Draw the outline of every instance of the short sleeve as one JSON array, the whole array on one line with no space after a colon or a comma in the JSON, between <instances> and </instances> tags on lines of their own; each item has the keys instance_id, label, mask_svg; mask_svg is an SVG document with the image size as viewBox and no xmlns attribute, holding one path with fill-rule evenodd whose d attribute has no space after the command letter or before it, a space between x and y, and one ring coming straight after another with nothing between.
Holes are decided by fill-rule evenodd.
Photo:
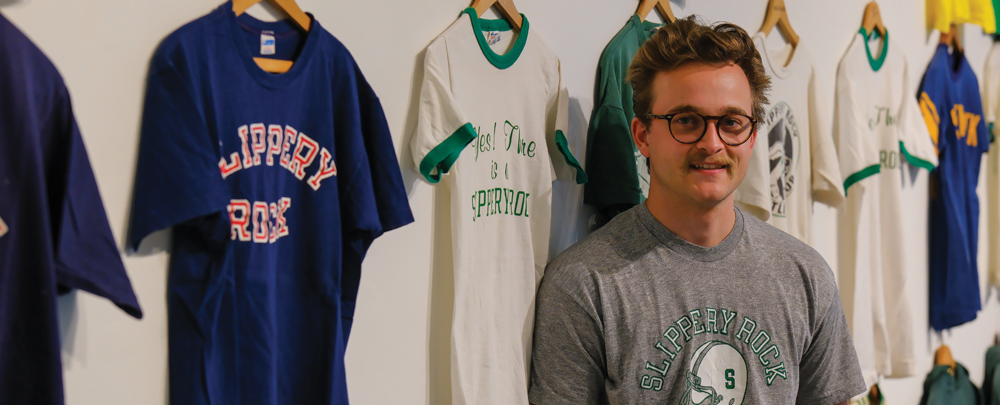
<instances>
[{"instance_id":1,"label":"short sleeve","mask_svg":"<svg viewBox=\"0 0 1000 405\"><path fill-rule=\"evenodd\" d=\"M108 299L127 313L141 319L142 313L115 243L81 135L76 125L67 96L66 105L62 112L60 131L65 135L56 138L63 138L65 149L53 156L66 165L52 165L61 169L50 178L50 194L58 208L52 211L52 221L57 281L60 287L83 290Z\"/></svg>"},{"instance_id":2,"label":"short sleeve","mask_svg":"<svg viewBox=\"0 0 1000 405\"><path fill-rule=\"evenodd\" d=\"M835 148L832 137L822 117L825 110L822 100L818 93L818 86L815 71L810 75L809 86L809 100L808 98L810 122L809 122L811 167L812 195L815 200L833 207L839 207L844 201L843 181Z\"/></svg>"},{"instance_id":3,"label":"short sleeve","mask_svg":"<svg viewBox=\"0 0 1000 405\"><path fill-rule=\"evenodd\" d=\"M740 184L734 194L734 198L738 207L763 221L770 219L772 199L770 188L770 169L767 133L762 133L759 126L754 137L750 160L745 178Z\"/></svg>"},{"instance_id":4,"label":"short sleeve","mask_svg":"<svg viewBox=\"0 0 1000 405\"><path fill-rule=\"evenodd\" d=\"M850 195L852 186L862 187L861 180L881 172L877 154L872 156L872 151L878 150L874 145L875 139L871 136L863 136L872 132L868 129L865 113L854 99L856 97L852 89L853 84L848 71L850 67L845 59L839 66L836 87L833 138L836 147L841 176L843 180L843 189L846 195Z\"/></svg>"},{"instance_id":5,"label":"short sleeve","mask_svg":"<svg viewBox=\"0 0 1000 405\"><path fill-rule=\"evenodd\" d=\"M847 400L865 391L867 386L861 373L858 360L844 313L831 274L830 289L833 293L821 299L821 308L817 308L817 320L813 326L812 338L800 362L800 376L799 385L800 389L796 403L807 404L832 404Z\"/></svg>"},{"instance_id":6,"label":"short sleeve","mask_svg":"<svg viewBox=\"0 0 1000 405\"><path fill-rule=\"evenodd\" d=\"M345 218L344 223L355 223L355 229L348 230L343 240L343 263L340 283L341 289L341 301L342 329L344 341L347 342L352 326L356 300L361 278L361 266L367 251L373 241L383 233L410 223L414 221L408 202L391 135L381 104L358 68L355 68L361 136L367 159L368 173L371 183L369 187L364 187L369 198L357 198L340 195L353 201L347 204L357 203L359 199L363 203L350 209L356 212L344 212L348 216L356 218L363 216L358 211L370 211L373 204L377 220L361 229L357 229L358 225L353 219Z\"/></svg>"},{"instance_id":7,"label":"short sleeve","mask_svg":"<svg viewBox=\"0 0 1000 405\"><path fill-rule=\"evenodd\" d=\"M941 100L940 96L933 82L928 80L928 77L932 75L929 69L924 75L918 88L917 93L918 107L934 149L934 153L938 156L942 156L947 148L949 137L940 135L948 122L948 115L942 116L941 113L948 114L948 111L941 111L938 107L943 107L947 108L947 106L938 106L936 100Z\"/></svg>"},{"instance_id":8,"label":"short sleeve","mask_svg":"<svg viewBox=\"0 0 1000 405\"><path fill-rule=\"evenodd\" d=\"M228 191L220 171L220 157L218 141L210 132L198 101L193 97L189 86L176 71L168 66L157 70L152 69L147 81L138 158L134 184L128 245L133 249L137 249L142 239L149 234L185 221L226 210L229 200Z\"/></svg>"},{"instance_id":9,"label":"short sleeve","mask_svg":"<svg viewBox=\"0 0 1000 405\"><path fill-rule=\"evenodd\" d=\"M362 138L366 152L379 223L382 232L387 232L414 221L409 205L399 166L393 139L379 99L365 79L360 70L355 66Z\"/></svg>"},{"instance_id":10,"label":"short sleeve","mask_svg":"<svg viewBox=\"0 0 1000 405\"><path fill-rule=\"evenodd\" d=\"M548 268L538 290L533 340L529 399L532 404L570 404L577 405L607 403L603 388L605 383L603 331L593 302L587 302L571 295L549 275L554 273Z\"/></svg>"},{"instance_id":11,"label":"short sleeve","mask_svg":"<svg viewBox=\"0 0 1000 405\"><path fill-rule=\"evenodd\" d=\"M418 110L417 127L411 139L411 149L416 166L423 177L433 184L439 182L443 174L448 172L466 146L476 137L476 132L458 105L451 90L446 39L440 37L426 48L424 63L424 74L421 86Z\"/></svg>"},{"instance_id":12,"label":"short sleeve","mask_svg":"<svg viewBox=\"0 0 1000 405\"><path fill-rule=\"evenodd\" d=\"M929 123L937 118L936 106L928 98L925 112L921 110L923 106L919 105L917 100L912 97L913 92L908 87L904 92L900 110L900 121L902 125L899 126L900 151L910 165L931 171L938 165L938 158L929 128ZM908 73L904 73L903 83L909 83ZM922 96L920 103L924 101Z\"/></svg>"},{"instance_id":13,"label":"short sleeve","mask_svg":"<svg viewBox=\"0 0 1000 405\"><path fill-rule=\"evenodd\" d=\"M549 154L557 180L571 181L582 185L588 181L587 175L571 150L567 137L569 130L569 96L562 75L560 62L558 90L554 97L548 102L547 121L547 138Z\"/></svg>"}]
</instances>

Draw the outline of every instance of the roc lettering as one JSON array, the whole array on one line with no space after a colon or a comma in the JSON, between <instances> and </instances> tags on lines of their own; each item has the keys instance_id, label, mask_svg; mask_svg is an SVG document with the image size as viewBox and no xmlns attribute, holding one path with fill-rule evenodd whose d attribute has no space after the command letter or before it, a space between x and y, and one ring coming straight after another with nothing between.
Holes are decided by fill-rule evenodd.
<instances>
[{"instance_id":1,"label":"roc lettering","mask_svg":"<svg viewBox=\"0 0 1000 405\"><path fill-rule=\"evenodd\" d=\"M284 197L275 202L253 202L243 199L233 199L228 206L228 210L231 227L231 240L264 244L273 244L279 239L289 234L288 224L284 216L291 203L291 198Z\"/></svg>"}]
</instances>

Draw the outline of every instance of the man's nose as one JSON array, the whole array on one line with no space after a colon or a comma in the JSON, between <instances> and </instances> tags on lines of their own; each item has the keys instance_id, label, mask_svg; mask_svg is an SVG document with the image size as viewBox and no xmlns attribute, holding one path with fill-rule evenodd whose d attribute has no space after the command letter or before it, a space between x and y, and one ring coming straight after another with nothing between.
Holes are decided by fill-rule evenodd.
<instances>
[{"instance_id":1,"label":"man's nose","mask_svg":"<svg viewBox=\"0 0 1000 405\"><path fill-rule=\"evenodd\" d=\"M721 151L725 146L720 137L717 124L717 120L709 120L706 124L706 132L696 144L697 147L706 151L711 155Z\"/></svg>"}]
</instances>

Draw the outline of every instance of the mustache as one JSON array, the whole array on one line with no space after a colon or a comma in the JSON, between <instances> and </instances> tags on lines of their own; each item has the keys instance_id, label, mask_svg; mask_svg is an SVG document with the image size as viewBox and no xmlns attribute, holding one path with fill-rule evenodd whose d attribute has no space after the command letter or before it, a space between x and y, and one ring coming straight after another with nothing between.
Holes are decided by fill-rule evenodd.
<instances>
[{"instance_id":1,"label":"mustache","mask_svg":"<svg viewBox=\"0 0 1000 405\"><path fill-rule=\"evenodd\" d=\"M684 167L691 171L690 167L697 162L705 164L718 165L725 165L728 174L732 177L734 168L738 164L736 160L728 156L722 155L714 157L702 154L692 154L685 158Z\"/></svg>"}]
</instances>

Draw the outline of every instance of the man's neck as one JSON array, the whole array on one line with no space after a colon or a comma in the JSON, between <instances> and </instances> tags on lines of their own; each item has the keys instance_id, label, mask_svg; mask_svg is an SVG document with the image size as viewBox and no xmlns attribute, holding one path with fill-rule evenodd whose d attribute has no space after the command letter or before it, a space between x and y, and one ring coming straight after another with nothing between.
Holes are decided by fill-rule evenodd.
<instances>
[{"instance_id":1,"label":"man's neck","mask_svg":"<svg viewBox=\"0 0 1000 405\"><path fill-rule=\"evenodd\" d=\"M646 202L647 207L651 213L661 224L684 240L703 247L714 247L723 241L731 232L735 225L736 215L732 195L721 203L708 207L699 206L688 203L672 203L666 199L651 197Z\"/></svg>"}]
</instances>

